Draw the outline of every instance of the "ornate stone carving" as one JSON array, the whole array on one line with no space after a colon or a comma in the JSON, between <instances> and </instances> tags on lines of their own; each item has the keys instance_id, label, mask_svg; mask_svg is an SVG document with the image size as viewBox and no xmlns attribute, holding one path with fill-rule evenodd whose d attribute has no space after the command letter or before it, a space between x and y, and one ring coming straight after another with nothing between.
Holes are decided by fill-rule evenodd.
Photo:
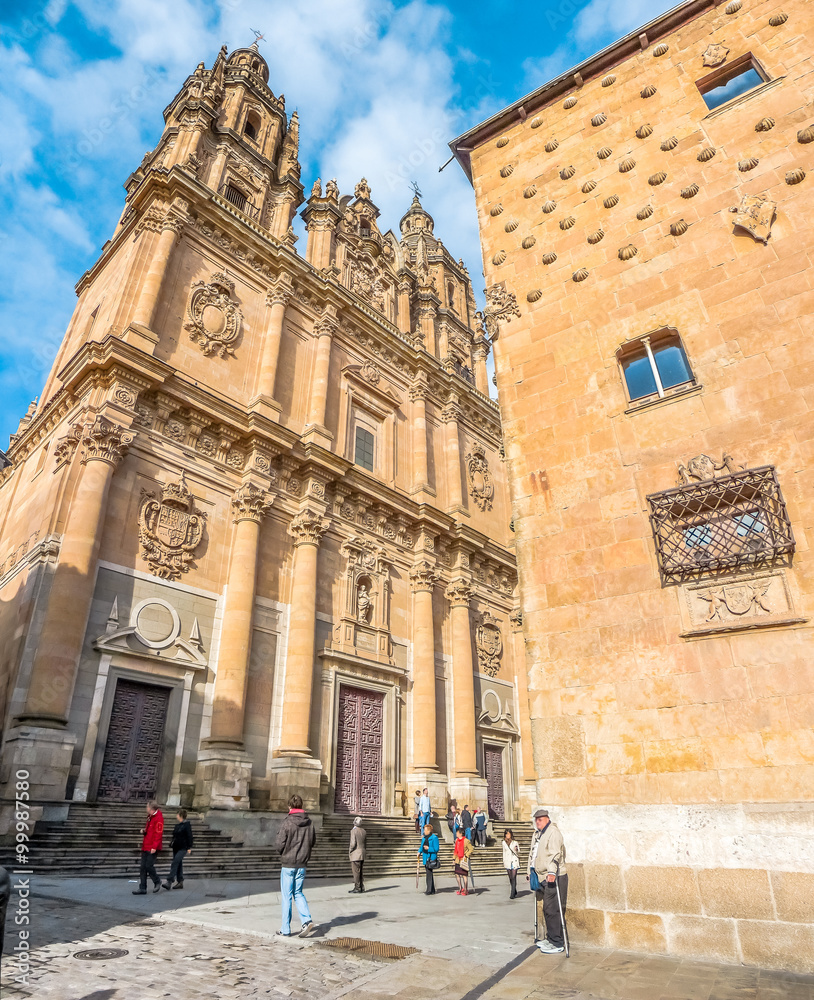
<instances>
[{"instance_id":1,"label":"ornate stone carving","mask_svg":"<svg viewBox=\"0 0 814 1000\"><path fill-rule=\"evenodd\" d=\"M724 45L718 43L714 43L709 45L703 54L703 65L709 67L715 67L720 65L725 62L730 50Z\"/></svg>"},{"instance_id":2,"label":"ornate stone carving","mask_svg":"<svg viewBox=\"0 0 814 1000\"><path fill-rule=\"evenodd\" d=\"M552 251L543 254L541 258L543 264L548 266L556 262L557 258L557 254Z\"/></svg>"},{"instance_id":3,"label":"ornate stone carving","mask_svg":"<svg viewBox=\"0 0 814 1000\"><path fill-rule=\"evenodd\" d=\"M527 236L529 237L524 238L521 244L523 249L531 249L536 243L536 237L532 236Z\"/></svg>"},{"instance_id":4,"label":"ornate stone carving","mask_svg":"<svg viewBox=\"0 0 814 1000\"><path fill-rule=\"evenodd\" d=\"M704 148L698 153L697 158L698 161L704 163L711 161L716 154L716 148L709 146Z\"/></svg>"},{"instance_id":5,"label":"ornate stone carving","mask_svg":"<svg viewBox=\"0 0 814 1000\"><path fill-rule=\"evenodd\" d=\"M624 247L620 248L618 252L619 260L626 261L630 260L638 254L638 249L633 244L629 244Z\"/></svg>"},{"instance_id":6,"label":"ornate stone carving","mask_svg":"<svg viewBox=\"0 0 814 1000\"><path fill-rule=\"evenodd\" d=\"M749 172L759 165L759 159L755 157L750 157L739 161L737 165L739 172Z\"/></svg>"},{"instance_id":7,"label":"ornate stone carving","mask_svg":"<svg viewBox=\"0 0 814 1000\"><path fill-rule=\"evenodd\" d=\"M277 304L288 305L294 293L294 287L288 274L281 274L275 283L268 291L266 297L266 305L271 306Z\"/></svg>"},{"instance_id":8,"label":"ornate stone carving","mask_svg":"<svg viewBox=\"0 0 814 1000\"><path fill-rule=\"evenodd\" d=\"M672 136L662 142L660 146L661 151L665 152L670 151L674 149L678 146L679 142L678 138L676 136Z\"/></svg>"},{"instance_id":9,"label":"ornate stone carving","mask_svg":"<svg viewBox=\"0 0 814 1000\"><path fill-rule=\"evenodd\" d=\"M499 216L504 210L503 204L498 204L493 207L490 211L490 216L495 217Z\"/></svg>"},{"instance_id":10,"label":"ornate stone carving","mask_svg":"<svg viewBox=\"0 0 814 1000\"><path fill-rule=\"evenodd\" d=\"M670 225L670 234L673 236L680 236L685 234L689 228L689 224L684 219L680 219Z\"/></svg>"},{"instance_id":11,"label":"ornate stone carving","mask_svg":"<svg viewBox=\"0 0 814 1000\"><path fill-rule=\"evenodd\" d=\"M576 223L576 217L570 216L563 219L559 221L559 227L562 231L566 231L572 228Z\"/></svg>"},{"instance_id":12,"label":"ornate stone carving","mask_svg":"<svg viewBox=\"0 0 814 1000\"><path fill-rule=\"evenodd\" d=\"M570 165L565 167L560 170L559 175L562 180L569 180L575 175L576 171L576 167L574 165Z\"/></svg>"},{"instance_id":13,"label":"ornate stone carving","mask_svg":"<svg viewBox=\"0 0 814 1000\"><path fill-rule=\"evenodd\" d=\"M531 184L525 188L523 192L523 196L525 199L529 199L535 196L537 192L537 188L535 184Z\"/></svg>"},{"instance_id":14,"label":"ornate stone carving","mask_svg":"<svg viewBox=\"0 0 814 1000\"><path fill-rule=\"evenodd\" d=\"M750 233L754 239L766 244L769 238L777 207L776 202L769 199L764 195L750 195L744 197L739 206L730 208L730 213L735 215L734 223L736 227L743 229Z\"/></svg>"},{"instance_id":15,"label":"ornate stone carving","mask_svg":"<svg viewBox=\"0 0 814 1000\"><path fill-rule=\"evenodd\" d=\"M801 168L797 168L786 173L785 177L785 181L787 185L793 186L802 182L806 176L806 172Z\"/></svg>"},{"instance_id":16,"label":"ornate stone carving","mask_svg":"<svg viewBox=\"0 0 814 1000\"><path fill-rule=\"evenodd\" d=\"M510 322L513 316L520 316L520 312L515 295L506 289L505 282L501 282L493 285L485 290L486 304L484 311L476 313L476 317L485 329L487 335L493 340L499 335L500 325L505 322Z\"/></svg>"},{"instance_id":17,"label":"ornate stone carving","mask_svg":"<svg viewBox=\"0 0 814 1000\"><path fill-rule=\"evenodd\" d=\"M678 485L682 485L720 478L718 474L730 475L743 470L743 465L736 465L730 455L723 453L721 462L717 463L707 455L703 454L693 457L685 465L680 463L678 467Z\"/></svg>"},{"instance_id":18,"label":"ornate stone carving","mask_svg":"<svg viewBox=\"0 0 814 1000\"><path fill-rule=\"evenodd\" d=\"M85 424L82 429L81 442L83 450L82 459L82 464L95 460L105 461L112 465L117 466L126 453L129 446L134 441L135 435L98 414L94 420Z\"/></svg>"},{"instance_id":19,"label":"ornate stone carving","mask_svg":"<svg viewBox=\"0 0 814 1000\"><path fill-rule=\"evenodd\" d=\"M627 157L622 160L619 164L618 168L620 173L626 173L632 171L636 165L636 161L631 157Z\"/></svg>"},{"instance_id":20,"label":"ornate stone carving","mask_svg":"<svg viewBox=\"0 0 814 1000\"><path fill-rule=\"evenodd\" d=\"M589 275L589 270L585 268L581 268L572 273L572 280L577 283L581 283L587 279Z\"/></svg>"},{"instance_id":21,"label":"ornate stone carving","mask_svg":"<svg viewBox=\"0 0 814 1000\"><path fill-rule=\"evenodd\" d=\"M544 148L546 152L551 153L555 151L559 146L559 142L556 138L552 138L545 144Z\"/></svg>"},{"instance_id":22,"label":"ornate stone carving","mask_svg":"<svg viewBox=\"0 0 814 1000\"><path fill-rule=\"evenodd\" d=\"M81 424L76 424L68 430L67 434L60 439L54 450L55 464L55 472L62 467L70 462L79 444L82 432L82 428Z\"/></svg>"},{"instance_id":23,"label":"ornate stone carving","mask_svg":"<svg viewBox=\"0 0 814 1000\"><path fill-rule=\"evenodd\" d=\"M370 259L360 258L355 261L350 272L350 284L351 290L362 298L368 301L378 309L384 312L386 283L380 270Z\"/></svg>"},{"instance_id":24,"label":"ornate stone carving","mask_svg":"<svg viewBox=\"0 0 814 1000\"><path fill-rule=\"evenodd\" d=\"M500 668L500 659L503 647L501 631L497 620L489 611L482 612L480 625L476 628L475 642L479 668L491 677L496 676Z\"/></svg>"},{"instance_id":25,"label":"ornate stone carving","mask_svg":"<svg viewBox=\"0 0 814 1000\"><path fill-rule=\"evenodd\" d=\"M366 359L360 370L360 374L363 379L371 384L375 385L378 384L381 379L381 374L378 368L368 359Z\"/></svg>"},{"instance_id":26,"label":"ornate stone carving","mask_svg":"<svg viewBox=\"0 0 814 1000\"><path fill-rule=\"evenodd\" d=\"M652 84L650 85L646 85L642 90L640 95L642 99L647 99L653 96L657 93L657 88Z\"/></svg>"},{"instance_id":27,"label":"ornate stone carving","mask_svg":"<svg viewBox=\"0 0 814 1000\"><path fill-rule=\"evenodd\" d=\"M787 22L789 18L788 14L784 12L781 12L769 18L769 25L773 27L777 27L781 26Z\"/></svg>"},{"instance_id":28,"label":"ornate stone carving","mask_svg":"<svg viewBox=\"0 0 814 1000\"><path fill-rule=\"evenodd\" d=\"M650 186L658 186L662 184L667 179L667 175L665 171L660 171L648 177L648 182Z\"/></svg>"},{"instance_id":29,"label":"ornate stone carving","mask_svg":"<svg viewBox=\"0 0 814 1000\"><path fill-rule=\"evenodd\" d=\"M578 102L578 98L572 95L563 102L563 107L565 110L569 110L576 106Z\"/></svg>"},{"instance_id":30,"label":"ornate stone carving","mask_svg":"<svg viewBox=\"0 0 814 1000\"><path fill-rule=\"evenodd\" d=\"M613 151L610 147L605 146L601 148L597 151L597 157L601 160L606 160L611 156Z\"/></svg>"},{"instance_id":31,"label":"ornate stone carving","mask_svg":"<svg viewBox=\"0 0 814 1000\"><path fill-rule=\"evenodd\" d=\"M650 205L646 205L638 212L636 217L640 221L644 221L649 218L654 214L654 208Z\"/></svg>"},{"instance_id":32,"label":"ornate stone carving","mask_svg":"<svg viewBox=\"0 0 814 1000\"><path fill-rule=\"evenodd\" d=\"M600 112L591 118L591 125L594 127L599 127L607 121L607 116L604 112Z\"/></svg>"},{"instance_id":33,"label":"ornate stone carving","mask_svg":"<svg viewBox=\"0 0 814 1000\"><path fill-rule=\"evenodd\" d=\"M296 515L290 523L288 531L295 541L295 545L306 544L318 545L329 526L329 522L316 510L307 507Z\"/></svg>"},{"instance_id":34,"label":"ornate stone carving","mask_svg":"<svg viewBox=\"0 0 814 1000\"><path fill-rule=\"evenodd\" d=\"M358 583L356 591L356 616L358 621L363 624L370 624L372 618L374 607L370 594L372 586L363 579Z\"/></svg>"},{"instance_id":35,"label":"ornate stone carving","mask_svg":"<svg viewBox=\"0 0 814 1000\"><path fill-rule=\"evenodd\" d=\"M193 284L193 289L188 308L189 319L184 328L190 332L190 339L199 344L205 356L215 354L223 358L229 355L234 356L233 346L239 335L240 330L241 314L236 301L232 299L234 284L224 272L215 272L208 283L200 280Z\"/></svg>"},{"instance_id":36,"label":"ornate stone carving","mask_svg":"<svg viewBox=\"0 0 814 1000\"><path fill-rule=\"evenodd\" d=\"M432 591L438 581L438 575L433 565L426 560L422 560L410 569L409 575L411 583L411 588L413 593L424 591Z\"/></svg>"},{"instance_id":37,"label":"ornate stone carving","mask_svg":"<svg viewBox=\"0 0 814 1000\"><path fill-rule=\"evenodd\" d=\"M507 255L505 249L500 249L494 254L492 259L492 263L498 266L505 262Z\"/></svg>"},{"instance_id":38,"label":"ornate stone carving","mask_svg":"<svg viewBox=\"0 0 814 1000\"><path fill-rule=\"evenodd\" d=\"M521 609L516 608L511 611L509 618L513 629L517 631L521 630L523 625L523 614Z\"/></svg>"},{"instance_id":39,"label":"ornate stone carving","mask_svg":"<svg viewBox=\"0 0 814 1000\"><path fill-rule=\"evenodd\" d=\"M669 50L669 45L666 43L660 43L654 48L653 52L653 56L657 58L662 56L666 54Z\"/></svg>"},{"instance_id":40,"label":"ornate stone carving","mask_svg":"<svg viewBox=\"0 0 814 1000\"><path fill-rule=\"evenodd\" d=\"M542 209L543 213L550 214L556 210L557 204L555 201L549 199L543 204Z\"/></svg>"},{"instance_id":41,"label":"ornate stone carving","mask_svg":"<svg viewBox=\"0 0 814 1000\"><path fill-rule=\"evenodd\" d=\"M508 234L514 231L518 228L519 224L518 220L509 220L504 224L504 229Z\"/></svg>"},{"instance_id":42,"label":"ornate stone carving","mask_svg":"<svg viewBox=\"0 0 814 1000\"><path fill-rule=\"evenodd\" d=\"M465 579L459 578L452 581L446 589L445 595L453 607L464 607L468 608L472 597L472 588Z\"/></svg>"},{"instance_id":43,"label":"ornate stone carving","mask_svg":"<svg viewBox=\"0 0 814 1000\"><path fill-rule=\"evenodd\" d=\"M272 505L274 498L272 494L258 487L252 483L246 483L237 489L231 499L231 503L234 523L244 520L252 520L259 523L268 513Z\"/></svg>"},{"instance_id":44,"label":"ornate stone carving","mask_svg":"<svg viewBox=\"0 0 814 1000\"><path fill-rule=\"evenodd\" d=\"M472 452L467 454L466 461L469 492L477 506L483 511L492 509L495 489L493 479L489 469L484 447L476 443Z\"/></svg>"},{"instance_id":45,"label":"ornate stone carving","mask_svg":"<svg viewBox=\"0 0 814 1000\"><path fill-rule=\"evenodd\" d=\"M160 501L155 493L142 490L140 508L138 517L140 556L148 565L152 573L163 579L176 580L188 570L196 549L202 540L206 514L195 507L195 499L187 487L183 471L180 478L163 486Z\"/></svg>"},{"instance_id":46,"label":"ornate stone carving","mask_svg":"<svg viewBox=\"0 0 814 1000\"><path fill-rule=\"evenodd\" d=\"M755 132L767 132L774 128L776 122L774 118L770 117L764 117L758 121L755 127Z\"/></svg>"},{"instance_id":47,"label":"ornate stone carving","mask_svg":"<svg viewBox=\"0 0 814 1000\"><path fill-rule=\"evenodd\" d=\"M687 628L687 634L758 628L797 621L794 604L784 573L780 570L725 579L712 583L708 581L685 585L682 589L682 618Z\"/></svg>"},{"instance_id":48,"label":"ornate stone carving","mask_svg":"<svg viewBox=\"0 0 814 1000\"><path fill-rule=\"evenodd\" d=\"M605 235L604 231L601 228L587 235L587 242L592 245L596 245L603 239Z\"/></svg>"},{"instance_id":49,"label":"ornate stone carving","mask_svg":"<svg viewBox=\"0 0 814 1000\"><path fill-rule=\"evenodd\" d=\"M648 138L653 132L653 126L649 123L645 123L637 129L635 134L637 138L642 139Z\"/></svg>"},{"instance_id":50,"label":"ornate stone carving","mask_svg":"<svg viewBox=\"0 0 814 1000\"><path fill-rule=\"evenodd\" d=\"M541 289L535 289L530 290L527 294L527 301L533 303L539 301L542 297L543 293Z\"/></svg>"},{"instance_id":51,"label":"ornate stone carving","mask_svg":"<svg viewBox=\"0 0 814 1000\"><path fill-rule=\"evenodd\" d=\"M514 169L514 165L510 163L501 168L500 173L501 178L507 178L513 173Z\"/></svg>"},{"instance_id":52,"label":"ornate stone carving","mask_svg":"<svg viewBox=\"0 0 814 1000\"><path fill-rule=\"evenodd\" d=\"M681 197L686 200L693 198L699 193L700 189L699 184L694 183L681 190Z\"/></svg>"},{"instance_id":53,"label":"ornate stone carving","mask_svg":"<svg viewBox=\"0 0 814 1000\"><path fill-rule=\"evenodd\" d=\"M620 199L618 195L615 194L610 196L603 200L603 207L606 209L610 209L614 207L618 204Z\"/></svg>"}]
</instances>

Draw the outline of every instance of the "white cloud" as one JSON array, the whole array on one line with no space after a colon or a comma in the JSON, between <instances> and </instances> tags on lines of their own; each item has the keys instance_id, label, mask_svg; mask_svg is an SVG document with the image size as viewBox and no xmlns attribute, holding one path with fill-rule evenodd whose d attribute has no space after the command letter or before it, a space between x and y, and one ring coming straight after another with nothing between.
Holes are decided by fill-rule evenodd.
<instances>
[{"instance_id":1,"label":"white cloud","mask_svg":"<svg viewBox=\"0 0 814 1000\"><path fill-rule=\"evenodd\" d=\"M581 44L592 43L612 35L611 40L616 39L629 33L676 6L676 0L591 0L576 17L575 34L576 41Z\"/></svg>"}]
</instances>

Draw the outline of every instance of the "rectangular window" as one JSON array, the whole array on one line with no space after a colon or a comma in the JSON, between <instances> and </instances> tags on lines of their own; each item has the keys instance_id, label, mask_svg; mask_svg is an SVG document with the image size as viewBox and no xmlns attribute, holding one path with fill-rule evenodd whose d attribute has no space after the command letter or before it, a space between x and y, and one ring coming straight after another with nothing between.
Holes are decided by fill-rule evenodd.
<instances>
[{"instance_id":1,"label":"rectangular window","mask_svg":"<svg viewBox=\"0 0 814 1000\"><path fill-rule=\"evenodd\" d=\"M247 203L247 196L230 184L227 184L224 193L225 199L241 210L245 210Z\"/></svg>"},{"instance_id":2,"label":"rectangular window","mask_svg":"<svg viewBox=\"0 0 814 1000\"><path fill-rule=\"evenodd\" d=\"M741 96L768 81L768 77L750 53L697 82L697 85L709 109L713 110L734 99Z\"/></svg>"},{"instance_id":3,"label":"rectangular window","mask_svg":"<svg viewBox=\"0 0 814 1000\"><path fill-rule=\"evenodd\" d=\"M374 471L374 453L375 439L374 434L362 427L357 427L355 434L355 463L371 472Z\"/></svg>"},{"instance_id":4,"label":"rectangular window","mask_svg":"<svg viewBox=\"0 0 814 1000\"><path fill-rule=\"evenodd\" d=\"M660 331L622 347L617 354L622 370L630 402L644 401L660 398L682 387L691 387L694 383L694 378L684 349L679 336L672 331Z\"/></svg>"}]
</instances>

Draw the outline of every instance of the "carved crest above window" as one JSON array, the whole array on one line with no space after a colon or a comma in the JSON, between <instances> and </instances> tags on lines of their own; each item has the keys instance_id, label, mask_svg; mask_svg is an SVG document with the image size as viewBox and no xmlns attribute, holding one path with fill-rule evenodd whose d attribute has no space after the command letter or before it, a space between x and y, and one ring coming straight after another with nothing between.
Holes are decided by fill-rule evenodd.
<instances>
[{"instance_id":1,"label":"carved crest above window","mask_svg":"<svg viewBox=\"0 0 814 1000\"><path fill-rule=\"evenodd\" d=\"M466 459L469 492L477 506L484 511L493 509L494 481L489 469L484 447L476 443L472 452L467 454Z\"/></svg>"},{"instance_id":2,"label":"carved crest above window","mask_svg":"<svg viewBox=\"0 0 814 1000\"><path fill-rule=\"evenodd\" d=\"M194 342L198 343L205 355L234 356L234 346L240 333L241 315L237 301L233 299L234 283L224 272L215 272L208 283L201 280L194 283L188 309L189 319L185 326Z\"/></svg>"},{"instance_id":3,"label":"carved crest above window","mask_svg":"<svg viewBox=\"0 0 814 1000\"><path fill-rule=\"evenodd\" d=\"M183 572L187 572L194 557L194 553L202 539L206 514L195 507L194 497L187 487L183 472L178 481L168 483L162 488L161 500L158 500L155 493L142 490L142 497L138 520L141 557L147 562L151 572L163 579L178 580Z\"/></svg>"},{"instance_id":4,"label":"carved crest above window","mask_svg":"<svg viewBox=\"0 0 814 1000\"><path fill-rule=\"evenodd\" d=\"M739 206L730 208L730 213L735 214L734 225L750 233L755 240L767 245L776 213L777 203L771 200L764 195L750 195L744 197Z\"/></svg>"},{"instance_id":5,"label":"carved crest above window","mask_svg":"<svg viewBox=\"0 0 814 1000\"><path fill-rule=\"evenodd\" d=\"M501 632L498 621L490 612L484 611L481 617L481 622L476 631L475 637L479 668L488 675L494 677L500 670L500 659L503 647Z\"/></svg>"},{"instance_id":6,"label":"carved crest above window","mask_svg":"<svg viewBox=\"0 0 814 1000\"><path fill-rule=\"evenodd\" d=\"M709 67L715 67L720 65L725 62L730 50L725 46L719 43L711 43L703 54L703 65Z\"/></svg>"}]
</instances>

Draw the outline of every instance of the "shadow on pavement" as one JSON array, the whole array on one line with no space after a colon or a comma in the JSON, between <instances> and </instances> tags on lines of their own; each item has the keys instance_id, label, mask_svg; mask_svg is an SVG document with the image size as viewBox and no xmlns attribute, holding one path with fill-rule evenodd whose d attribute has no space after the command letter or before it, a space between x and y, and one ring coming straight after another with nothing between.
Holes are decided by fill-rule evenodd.
<instances>
[{"instance_id":1,"label":"shadow on pavement","mask_svg":"<svg viewBox=\"0 0 814 1000\"><path fill-rule=\"evenodd\" d=\"M517 968L537 951L536 946L532 945L494 973L494 974L464 995L460 1000L478 1000L486 994L490 989L498 984L504 977Z\"/></svg>"},{"instance_id":2,"label":"shadow on pavement","mask_svg":"<svg viewBox=\"0 0 814 1000\"><path fill-rule=\"evenodd\" d=\"M361 913L336 917L329 921L320 923L312 936L314 938L319 938L324 937L325 933L334 928L359 922L370 919L374 919L379 916L378 911L366 911Z\"/></svg>"}]
</instances>

